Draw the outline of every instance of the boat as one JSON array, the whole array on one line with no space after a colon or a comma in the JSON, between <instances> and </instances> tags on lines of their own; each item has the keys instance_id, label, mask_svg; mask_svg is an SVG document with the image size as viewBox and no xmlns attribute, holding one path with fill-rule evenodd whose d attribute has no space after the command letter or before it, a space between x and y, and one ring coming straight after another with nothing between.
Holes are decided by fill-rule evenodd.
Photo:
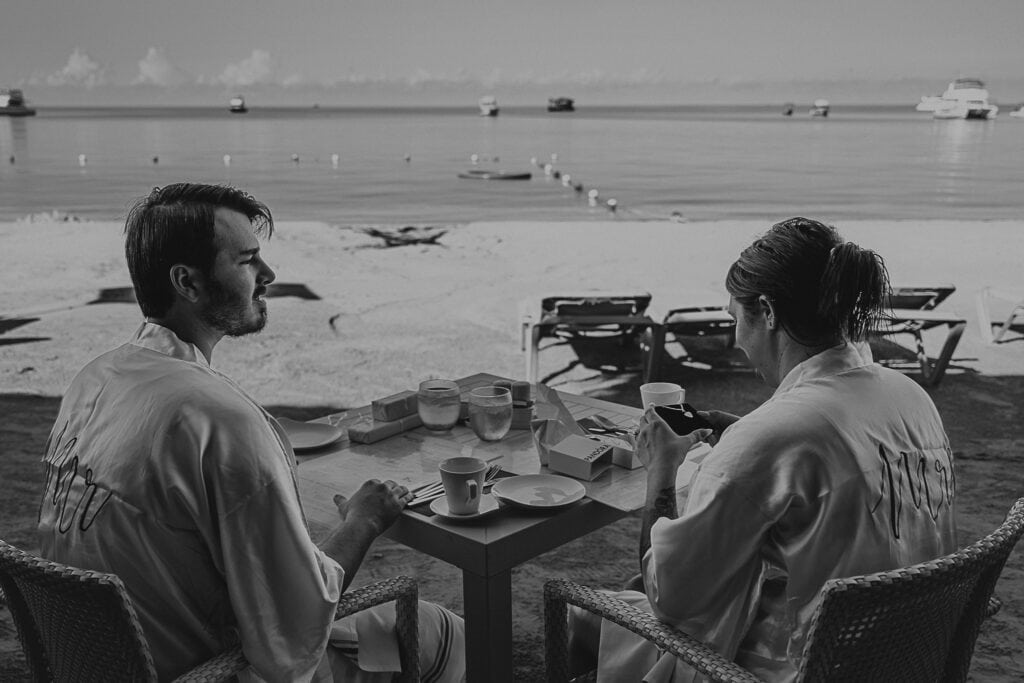
<instances>
[{"instance_id":1,"label":"boat","mask_svg":"<svg viewBox=\"0 0 1024 683\"><path fill-rule=\"evenodd\" d=\"M229 103L230 113L246 113L248 109L243 98L240 96L236 96L230 99Z\"/></svg>"},{"instance_id":2,"label":"boat","mask_svg":"<svg viewBox=\"0 0 1024 683\"><path fill-rule=\"evenodd\" d=\"M481 116L496 117L500 111L495 97L491 96L482 96L478 103Z\"/></svg>"},{"instance_id":3,"label":"boat","mask_svg":"<svg viewBox=\"0 0 1024 683\"><path fill-rule=\"evenodd\" d=\"M814 101L812 108L809 110L809 115L817 117L828 117L830 109L830 104L828 100L824 99L818 99Z\"/></svg>"},{"instance_id":4,"label":"boat","mask_svg":"<svg viewBox=\"0 0 1024 683\"><path fill-rule=\"evenodd\" d=\"M23 93L20 89L12 89L8 90L0 90L0 115L13 116L32 116L36 114L36 110L26 105Z\"/></svg>"},{"instance_id":5,"label":"boat","mask_svg":"<svg viewBox=\"0 0 1024 683\"><path fill-rule=\"evenodd\" d=\"M1024 104L1021 104L1015 109L1009 113L1009 116L1014 117L1020 118L1024 118Z\"/></svg>"},{"instance_id":6,"label":"boat","mask_svg":"<svg viewBox=\"0 0 1024 683\"><path fill-rule=\"evenodd\" d=\"M916 107L916 111L931 112L934 118L941 119L988 119L995 118L999 107L988 102L989 94L983 82L976 78L957 78L949 84L945 92L940 96L923 96Z\"/></svg>"},{"instance_id":7,"label":"boat","mask_svg":"<svg viewBox=\"0 0 1024 683\"><path fill-rule=\"evenodd\" d=\"M528 172L517 172L501 170L471 169L458 174L458 178L486 180L528 180L532 178L532 173Z\"/></svg>"},{"instance_id":8,"label":"boat","mask_svg":"<svg viewBox=\"0 0 1024 683\"><path fill-rule=\"evenodd\" d=\"M575 111L573 98L565 97L558 97L554 98L549 98L547 108L547 112L568 112Z\"/></svg>"}]
</instances>

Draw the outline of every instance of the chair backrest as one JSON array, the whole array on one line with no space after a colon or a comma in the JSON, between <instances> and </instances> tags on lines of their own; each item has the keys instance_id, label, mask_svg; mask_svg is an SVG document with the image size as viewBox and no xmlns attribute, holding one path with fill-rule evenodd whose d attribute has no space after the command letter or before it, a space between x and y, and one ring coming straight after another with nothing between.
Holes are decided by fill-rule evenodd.
<instances>
[{"instance_id":1,"label":"chair backrest","mask_svg":"<svg viewBox=\"0 0 1024 683\"><path fill-rule=\"evenodd\" d=\"M113 574L79 569L34 556L0 540L0 583L6 596L34 681L108 681L113 680L156 681L155 668L140 623L121 580Z\"/></svg>"},{"instance_id":2,"label":"chair backrest","mask_svg":"<svg viewBox=\"0 0 1024 683\"><path fill-rule=\"evenodd\" d=\"M930 287L893 287L888 302L887 308L932 310L953 293L956 289L953 284Z\"/></svg>"},{"instance_id":3,"label":"chair backrest","mask_svg":"<svg viewBox=\"0 0 1024 683\"><path fill-rule=\"evenodd\" d=\"M1015 503L1003 524L992 533L972 545L941 558L900 569L856 577L830 580L823 589L823 598L812 618L798 681L827 681L834 680L965 681L979 628L1002 567L1024 529L1024 497Z\"/></svg>"},{"instance_id":4,"label":"chair backrest","mask_svg":"<svg viewBox=\"0 0 1024 683\"><path fill-rule=\"evenodd\" d=\"M642 315L648 307L652 298L650 294L645 293L634 295L611 295L559 296L546 297L541 301L542 317L553 315L563 316Z\"/></svg>"}]
</instances>

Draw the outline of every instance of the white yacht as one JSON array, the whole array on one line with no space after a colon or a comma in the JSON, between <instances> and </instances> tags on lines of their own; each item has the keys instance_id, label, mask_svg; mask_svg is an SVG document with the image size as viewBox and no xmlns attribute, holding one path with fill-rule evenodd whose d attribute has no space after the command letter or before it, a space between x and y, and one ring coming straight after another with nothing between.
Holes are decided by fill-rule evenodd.
<instances>
[{"instance_id":1,"label":"white yacht","mask_svg":"<svg viewBox=\"0 0 1024 683\"><path fill-rule=\"evenodd\" d=\"M812 108L810 109L809 114L814 117L828 117L830 109L830 104L828 100L824 99L816 99L813 104Z\"/></svg>"},{"instance_id":2,"label":"white yacht","mask_svg":"<svg viewBox=\"0 0 1024 683\"><path fill-rule=\"evenodd\" d=\"M248 110L243 97L239 96L235 96L230 99L229 104L229 109L231 113L246 113Z\"/></svg>"},{"instance_id":3,"label":"white yacht","mask_svg":"<svg viewBox=\"0 0 1024 683\"><path fill-rule=\"evenodd\" d=\"M1015 109L1009 113L1009 116L1019 118L1024 118L1024 104L1021 104Z\"/></svg>"},{"instance_id":4,"label":"white yacht","mask_svg":"<svg viewBox=\"0 0 1024 683\"><path fill-rule=\"evenodd\" d=\"M924 96L915 108L919 111L932 112L935 119L994 119L998 111L998 107L988 101L988 92L981 80L974 78L958 78L951 82L944 93L940 96Z\"/></svg>"},{"instance_id":5,"label":"white yacht","mask_svg":"<svg viewBox=\"0 0 1024 683\"><path fill-rule=\"evenodd\" d=\"M485 116L494 117L498 115L499 109L495 96L482 96L478 102L481 116Z\"/></svg>"}]
</instances>

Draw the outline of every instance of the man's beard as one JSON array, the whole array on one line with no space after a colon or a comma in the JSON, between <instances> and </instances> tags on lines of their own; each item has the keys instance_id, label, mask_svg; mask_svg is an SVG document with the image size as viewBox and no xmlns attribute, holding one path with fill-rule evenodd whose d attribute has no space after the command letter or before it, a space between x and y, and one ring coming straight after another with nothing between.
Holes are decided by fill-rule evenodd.
<instances>
[{"instance_id":1,"label":"man's beard","mask_svg":"<svg viewBox=\"0 0 1024 683\"><path fill-rule=\"evenodd\" d=\"M209 278L208 283L210 299L208 307L200 314L203 322L227 336L236 337L259 332L266 326L267 316L265 303L255 301L251 296L247 298L230 292L217 279Z\"/></svg>"}]
</instances>

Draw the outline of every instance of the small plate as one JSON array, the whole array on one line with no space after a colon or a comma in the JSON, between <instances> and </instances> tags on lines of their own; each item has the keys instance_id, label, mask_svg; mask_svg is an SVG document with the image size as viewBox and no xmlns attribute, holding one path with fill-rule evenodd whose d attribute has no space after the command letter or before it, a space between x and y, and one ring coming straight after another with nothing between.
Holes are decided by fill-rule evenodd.
<instances>
[{"instance_id":1,"label":"small plate","mask_svg":"<svg viewBox=\"0 0 1024 683\"><path fill-rule=\"evenodd\" d=\"M497 501L493 495L484 494L481 498L479 510L475 513L467 514L453 514L449 509L446 497L442 496L431 502L429 506L434 513L448 520L457 521L466 521L478 519L499 510L499 506Z\"/></svg>"},{"instance_id":2,"label":"small plate","mask_svg":"<svg viewBox=\"0 0 1024 683\"><path fill-rule=\"evenodd\" d=\"M282 417L277 420L287 434L290 443L295 451L316 449L327 445L339 439L346 432L343 428L324 423L306 422L297 421Z\"/></svg>"},{"instance_id":3,"label":"small plate","mask_svg":"<svg viewBox=\"0 0 1024 683\"><path fill-rule=\"evenodd\" d=\"M534 509L557 509L577 502L585 496L586 490L581 483L573 479L556 475L537 474L514 476L498 480L492 487L492 495L502 501L518 507Z\"/></svg>"}]
</instances>

